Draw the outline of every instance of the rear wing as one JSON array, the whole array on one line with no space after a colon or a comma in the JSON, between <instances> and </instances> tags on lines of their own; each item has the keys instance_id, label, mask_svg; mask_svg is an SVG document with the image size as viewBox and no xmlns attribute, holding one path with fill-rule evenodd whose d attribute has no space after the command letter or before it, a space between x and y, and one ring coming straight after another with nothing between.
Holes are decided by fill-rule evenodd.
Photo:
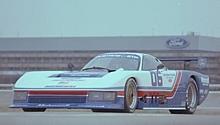
<instances>
[{"instance_id":1,"label":"rear wing","mask_svg":"<svg viewBox=\"0 0 220 125\"><path fill-rule=\"evenodd\" d=\"M197 62L199 70L200 69L202 69L206 67L207 65L207 57L160 57L160 59L159 57L160 61L165 62L170 62L174 61L172 62L179 61L183 61L184 63L184 69L189 69L190 65L190 62Z\"/></svg>"},{"instance_id":2,"label":"rear wing","mask_svg":"<svg viewBox=\"0 0 220 125\"><path fill-rule=\"evenodd\" d=\"M160 59L160 61L183 61L188 62L193 61L197 61L200 59L196 57L162 57L158 59Z\"/></svg>"}]
</instances>

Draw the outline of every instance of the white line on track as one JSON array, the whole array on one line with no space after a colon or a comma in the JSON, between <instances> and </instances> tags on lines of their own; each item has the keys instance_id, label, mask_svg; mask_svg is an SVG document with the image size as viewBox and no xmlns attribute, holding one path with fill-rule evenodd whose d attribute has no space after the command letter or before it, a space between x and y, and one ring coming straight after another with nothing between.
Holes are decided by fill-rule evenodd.
<instances>
[{"instance_id":1,"label":"white line on track","mask_svg":"<svg viewBox=\"0 0 220 125\"><path fill-rule=\"evenodd\" d=\"M15 117L19 118L20 117L27 117L25 118L33 117L43 117L52 118L56 117L58 118L62 116L62 118L85 117L99 117L97 118L104 117L137 117L170 117L175 115L175 117L191 117L191 115L178 115L166 113L133 113L132 114L126 113L89 113L91 112L85 113L78 113L80 112L74 113L69 113L61 112L57 113L53 112L35 113L17 112L3 112L5 113L0 113L0 117L4 116L5 117ZM208 115L203 113L201 114L195 114L194 117L204 116Z\"/></svg>"},{"instance_id":2,"label":"white line on track","mask_svg":"<svg viewBox=\"0 0 220 125\"><path fill-rule=\"evenodd\" d=\"M220 94L220 91L209 91L209 93L214 94Z\"/></svg>"},{"instance_id":3,"label":"white line on track","mask_svg":"<svg viewBox=\"0 0 220 125\"><path fill-rule=\"evenodd\" d=\"M205 110L220 110L220 107L198 107L198 109Z\"/></svg>"},{"instance_id":4,"label":"white line on track","mask_svg":"<svg viewBox=\"0 0 220 125\"><path fill-rule=\"evenodd\" d=\"M133 114L125 113L64 113L66 112L62 113L60 112L56 114L57 113L52 112L38 113L28 113L22 112L24 113L18 112L6 112L4 113L0 113L0 116L8 116L13 117L11 116L21 117L19 116L25 117L29 117L33 116L38 117L61 117L59 116L66 117L98 117L96 116L101 117L119 117L117 116L122 117L135 117L140 116L138 117L149 116L157 116L161 117L166 116L164 117L171 116L173 115L171 114L156 114L152 113L154 114L138 113L131 113Z\"/></svg>"}]
</instances>

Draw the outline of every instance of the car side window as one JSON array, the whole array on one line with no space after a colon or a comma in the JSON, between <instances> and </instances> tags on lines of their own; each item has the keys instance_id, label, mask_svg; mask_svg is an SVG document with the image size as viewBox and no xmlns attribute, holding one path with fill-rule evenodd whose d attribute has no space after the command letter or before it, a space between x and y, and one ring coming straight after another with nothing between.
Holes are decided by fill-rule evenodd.
<instances>
[{"instance_id":1,"label":"car side window","mask_svg":"<svg viewBox=\"0 0 220 125\"><path fill-rule=\"evenodd\" d=\"M144 55L143 59L143 63L142 70L146 71L147 70L153 70L157 69L157 66L162 63L156 58L152 56L148 55Z\"/></svg>"}]
</instances>

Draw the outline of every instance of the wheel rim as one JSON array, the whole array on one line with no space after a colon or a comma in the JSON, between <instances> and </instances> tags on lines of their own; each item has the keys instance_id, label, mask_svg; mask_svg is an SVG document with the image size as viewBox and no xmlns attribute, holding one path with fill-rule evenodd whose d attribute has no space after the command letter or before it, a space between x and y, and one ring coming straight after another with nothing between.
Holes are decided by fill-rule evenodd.
<instances>
[{"instance_id":1,"label":"wheel rim","mask_svg":"<svg viewBox=\"0 0 220 125\"><path fill-rule=\"evenodd\" d=\"M135 84L135 81L133 80L129 80L128 83L127 91L126 92L126 96L127 104L130 109L135 109L137 101L137 92Z\"/></svg>"},{"instance_id":2,"label":"wheel rim","mask_svg":"<svg viewBox=\"0 0 220 125\"><path fill-rule=\"evenodd\" d=\"M186 105L188 109L193 110L195 107L197 102L196 89L195 85L194 85L191 83L188 88L187 90L187 94L185 95L187 95L186 99L187 105Z\"/></svg>"}]
</instances>

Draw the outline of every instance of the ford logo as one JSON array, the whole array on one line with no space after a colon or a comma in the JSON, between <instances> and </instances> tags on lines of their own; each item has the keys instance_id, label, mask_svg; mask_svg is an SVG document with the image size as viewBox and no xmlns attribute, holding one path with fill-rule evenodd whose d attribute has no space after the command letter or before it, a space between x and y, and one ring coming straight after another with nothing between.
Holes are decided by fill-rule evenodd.
<instances>
[{"instance_id":1,"label":"ford logo","mask_svg":"<svg viewBox=\"0 0 220 125\"><path fill-rule=\"evenodd\" d=\"M182 49L187 47L191 44L189 42L181 38L172 38L174 39L169 39L166 43L167 47L173 49Z\"/></svg>"}]
</instances>

